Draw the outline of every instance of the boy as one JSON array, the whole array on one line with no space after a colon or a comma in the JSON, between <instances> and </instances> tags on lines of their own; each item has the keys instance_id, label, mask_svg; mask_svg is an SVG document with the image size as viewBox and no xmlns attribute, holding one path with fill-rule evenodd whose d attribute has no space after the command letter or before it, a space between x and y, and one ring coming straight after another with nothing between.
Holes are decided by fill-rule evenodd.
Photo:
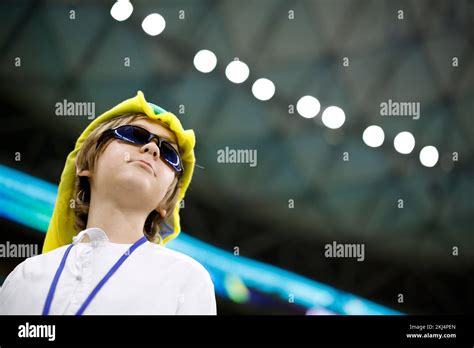
<instances>
[{"instance_id":1,"label":"boy","mask_svg":"<svg viewBox=\"0 0 474 348\"><path fill-rule=\"evenodd\" d=\"M185 130L176 116L145 100L143 93L139 91L136 97L126 100L100 116L87 127L76 142L76 147L69 155L61 177L56 204L43 247L43 254L29 258L17 266L7 278L0 292L0 314L177 314L216 314L214 287L209 274L202 265L188 256L165 248L165 244L180 233L179 205L191 180L195 162L194 152L195 138L193 130Z\"/></svg>"}]
</instances>

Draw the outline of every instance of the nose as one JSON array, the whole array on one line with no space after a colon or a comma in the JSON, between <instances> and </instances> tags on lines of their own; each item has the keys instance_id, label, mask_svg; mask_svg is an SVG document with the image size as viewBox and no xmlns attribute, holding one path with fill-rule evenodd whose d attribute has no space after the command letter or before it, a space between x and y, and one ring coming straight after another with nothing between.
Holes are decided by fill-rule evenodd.
<instances>
[{"instance_id":1,"label":"nose","mask_svg":"<svg viewBox=\"0 0 474 348\"><path fill-rule=\"evenodd\" d=\"M140 152L143 153L150 153L155 161L158 157L159 157L160 153L159 149L155 141L152 141L144 145L140 148Z\"/></svg>"}]
</instances>

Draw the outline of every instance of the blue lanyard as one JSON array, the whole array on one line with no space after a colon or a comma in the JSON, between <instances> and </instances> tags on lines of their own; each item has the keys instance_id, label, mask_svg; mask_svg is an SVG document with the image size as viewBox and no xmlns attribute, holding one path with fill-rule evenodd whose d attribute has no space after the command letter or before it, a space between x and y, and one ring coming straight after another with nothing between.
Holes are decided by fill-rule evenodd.
<instances>
[{"instance_id":1,"label":"blue lanyard","mask_svg":"<svg viewBox=\"0 0 474 348\"><path fill-rule=\"evenodd\" d=\"M128 249L112 267L108 272L96 286L79 309L75 315L82 315L85 310L90 303L99 291L105 284L109 279L118 269L128 257L130 254L147 240L145 236L143 236ZM71 244L67 249L63 256L63 257L54 277L46 299L42 315L48 315L50 310L51 305L58 282L64 268L68 256L70 251L74 244Z\"/></svg>"}]
</instances>

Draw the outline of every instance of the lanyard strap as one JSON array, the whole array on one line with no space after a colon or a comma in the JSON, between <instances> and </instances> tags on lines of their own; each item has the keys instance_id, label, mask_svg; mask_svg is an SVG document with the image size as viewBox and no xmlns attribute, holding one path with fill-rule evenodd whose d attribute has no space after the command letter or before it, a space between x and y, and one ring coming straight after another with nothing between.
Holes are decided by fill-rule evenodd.
<instances>
[{"instance_id":1,"label":"lanyard strap","mask_svg":"<svg viewBox=\"0 0 474 348\"><path fill-rule=\"evenodd\" d=\"M143 236L130 247L117 261L108 272L101 280L92 291L76 313L76 315L82 315L85 310L96 295L103 286L109 279L118 269L128 257L135 250L147 240L145 236ZM50 310L51 305L58 282L61 275L65 266L67 258L71 249L75 244L71 244L67 249L63 256L63 257L54 277L49 290L43 310L42 315L48 315Z\"/></svg>"}]
</instances>

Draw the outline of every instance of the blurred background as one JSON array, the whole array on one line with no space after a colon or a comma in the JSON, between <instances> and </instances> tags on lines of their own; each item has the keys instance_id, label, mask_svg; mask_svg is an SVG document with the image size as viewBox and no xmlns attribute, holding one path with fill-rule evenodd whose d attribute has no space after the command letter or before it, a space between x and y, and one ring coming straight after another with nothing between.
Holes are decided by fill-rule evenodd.
<instances>
[{"instance_id":1,"label":"blurred background","mask_svg":"<svg viewBox=\"0 0 474 348\"><path fill-rule=\"evenodd\" d=\"M197 136L196 155L198 164L181 213L183 233L169 247L191 255L209 270L216 288L219 314L430 314L470 313L474 307L474 204L474 115L474 1L257 0L133 1L133 14L125 21L116 21L109 12L116 1L1 1L0 5L1 149L0 154L0 243L28 243L42 246L64 162L81 132L92 120L84 116L56 116L55 104L65 101L94 103L96 116L142 89L147 100L177 114L185 128L193 128ZM289 111L304 94L317 97L323 108L335 104L344 110L347 122L335 131L322 125L321 114L309 120ZM380 116L380 104L389 100L420 103L420 118ZM325 257L325 245L335 242L365 244L365 260ZM217 151L224 148L257 150L257 165L217 162ZM242 84L231 83L225 76L226 65L237 57L249 66L251 76ZM217 68L207 75L197 71L192 60L200 49L212 50L217 56ZM269 101L256 100L251 91L253 81L262 76L275 82L276 93ZM416 137L415 151L404 156L393 149L393 138L400 131L409 131ZM156 11L166 19L166 29L158 36L148 36L142 28L143 18ZM375 123L385 130L385 142L378 148L368 147L362 140L363 129ZM418 154L424 144L438 147L440 161L430 169L419 163ZM0 257L0 283L24 258ZM345 151L351 160L343 161Z\"/></svg>"}]
</instances>

